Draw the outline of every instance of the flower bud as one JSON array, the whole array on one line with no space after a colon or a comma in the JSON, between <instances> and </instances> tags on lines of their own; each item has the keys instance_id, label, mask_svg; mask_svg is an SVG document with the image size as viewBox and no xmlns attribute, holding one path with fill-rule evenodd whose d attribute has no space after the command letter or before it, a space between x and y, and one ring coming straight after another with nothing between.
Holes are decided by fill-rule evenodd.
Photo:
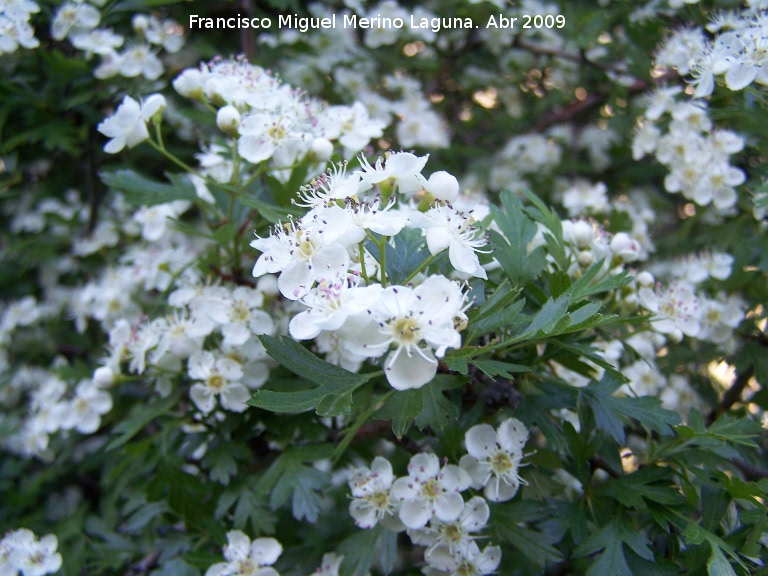
<instances>
[{"instance_id":1,"label":"flower bud","mask_svg":"<svg viewBox=\"0 0 768 576\"><path fill-rule=\"evenodd\" d=\"M109 387L115 382L116 376L114 372L109 366L103 366L98 368L94 371L92 379L94 384L100 388Z\"/></svg>"},{"instance_id":2,"label":"flower bud","mask_svg":"<svg viewBox=\"0 0 768 576\"><path fill-rule=\"evenodd\" d=\"M237 135L241 120L241 116L238 110L233 105L227 105L218 110L216 119L218 127L224 132L232 136L236 136Z\"/></svg>"},{"instance_id":3,"label":"flower bud","mask_svg":"<svg viewBox=\"0 0 768 576\"><path fill-rule=\"evenodd\" d=\"M578 253L578 257L577 258L579 265L583 267L587 267L591 265L594 261L594 257L592 251L588 250L585 250Z\"/></svg>"},{"instance_id":4,"label":"flower bud","mask_svg":"<svg viewBox=\"0 0 768 576\"><path fill-rule=\"evenodd\" d=\"M613 238L610 244L610 248L614 255L615 255L625 262L633 262L639 258L641 248L638 242L624 232L618 232Z\"/></svg>"},{"instance_id":5,"label":"flower bud","mask_svg":"<svg viewBox=\"0 0 768 576\"><path fill-rule=\"evenodd\" d=\"M433 195L436 199L451 202L455 201L459 194L459 184L457 178L446 171L439 171L432 174L427 182L426 190Z\"/></svg>"},{"instance_id":6,"label":"flower bud","mask_svg":"<svg viewBox=\"0 0 768 576\"><path fill-rule=\"evenodd\" d=\"M161 121L163 113L167 106L166 98L160 94L152 94L143 101L141 108L141 116L146 121L151 121L156 124L157 124Z\"/></svg>"},{"instance_id":7,"label":"flower bud","mask_svg":"<svg viewBox=\"0 0 768 576\"><path fill-rule=\"evenodd\" d=\"M315 160L324 162L330 159L330 158L333 153L333 145L327 138L315 138L310 147L310 155Z\"/></svg>"},{"instance_id":8,"label":"flower bud","mask_svg":"<svg viewBox=\"0 0 768 576\"><path fill-rule=\"evenodd\" d=\"M650 272L644 271L637 275L636 279L639 286L647 288L651 288L654 286L655 280L654 276Z\"/></svg>"},{"instance_id":9,"label":"flower bud","mask_svg":"<svg viewBox=\"0 0 768 576\"><path fill-rule=\"evenodd\" d=\"M588 247L594 239L593 231L591 225L585 221L581 220L573 223L571 230L572 241L579 249Z\"/></svg>"},{"instance_id":10,"label":"flower bud","mask_svg":"<svg viewBox=\"0 0 768 576\"><path fill-rule=\"evenodd\" d=\"M172 84L175 90L182 96L190 98L199 99L203 96L202 83L202 74L200 70L194 69L187 69L174 80Z\"/></svg>"}]
</instances>

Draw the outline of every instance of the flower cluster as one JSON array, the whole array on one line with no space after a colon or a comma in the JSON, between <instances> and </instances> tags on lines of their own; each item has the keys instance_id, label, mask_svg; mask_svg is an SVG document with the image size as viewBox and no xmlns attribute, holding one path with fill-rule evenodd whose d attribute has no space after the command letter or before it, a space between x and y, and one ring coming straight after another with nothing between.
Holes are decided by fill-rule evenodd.
<instances>
[{"instance_id":1,"label":"flower cluster","mask_svg":"<svg viewBox=\"0 0 768 576\"><path fill-rule=\"evenodd\" d=\"M680 102L674 97L681 92L681 88L661 88L648 97L648 106L644 119L640 121L633 143L633 157L638 160L649 154L655 154L656 159L670 170L664 181L665 189L671 193L677 193L701 206L713 204L716 209L724 211L735 206L738 196L735 188L744 183L747 176L742 170L730 164L730 156L743 150L744 140L734 132L714 127L704 101ZM669 120L664 132L659 126L669 115Z\"/></svg>"},{"instance_id":2,"label":"flower cluster","mask_svg":"<svg viewBox=\"0 0 768 576\"><path fill-rule=\"evenodd\" d=\"M136 38L126 43L124 36L110 29L98 27L103 17L98 7L103 7L104 2L68 1L61 4L55 14L51 24L51 36L56 40L68 39L74 47L84 52L85 58L89 59L94 55L98 55L101 60L100 65L94 69L94 76L99 79L107 79L118 75L127 78L143 77L148 80L157 80L163 73L165 68L157 53L162 49L171 54L179 51L184 44L183 29L178 23L170 19L161 20L153 15L145 14L136 14L132 22ZM124 46L121 52L117 50Z\"/></svg>"},{"instance_id":3,"label":"flower cluster","mask_svg":"<svg viewBox=\"0 0 768 576\"><path fill-rule=\"evenodd\" d=\"M270 236L254 240L250 245L261 252L253 270L254 277L278 273L277 285L284 298L302 303L306 309L293 316L288 329L294 338L304 340L332 335L341 365L358 368L362 360L386 355L384 367L389 383L396 389L418 388L431 381L437 370L437 361L448 349L461 347L460 329L466 324L466 298L460 284L439 274L421 276L412 272L406 285L391 284L385 256L403 231L419 231L419 243L424 243L431 256L422 263L421 269L445 250L457 274L488 278L476 253L486 242L472 225L472 218L455 209L447 200L459 197L457 179L443 171L425 178L421 173L428 159L408 153L394 153L372 165L361 158L362 169L349 175L341 168L322 176L300 193L300 202L312 207L306 215L283 226L276 226Z\"/></svg>"},{"instance_id":4,"label":"flower cluster","mask_svg":"<svg viewBox=\"0 0 768 576\"><path fill-rule=\"evenodd\" d=\"M684 28L671 35L659 51L656 60L657 64L675 69L680 76L691 76L690 84L695 87L694 96L701 99L712 94L716 84L716 77L721 77L729 90L739 91L754 83L764 86L768 85L768 57L765 50L768 45L768 16L756 5L740 12L731 11L715 13L705 29L715 36L710 39L702 27Z\"/></svg>"},{"instance_id":5,"label":"flower cluster","mask_svg":"<svg viewBox=\"0 0 768 576\"><path fill-rule=\"evenodd\" d=\"M390 462L382 457L376 457L369 468L360 466L352 472L349 482L352 499L348 510L360 528L371 528L380 522L388 529L396 531L406 530L414 544L425 547L426 574L471 574L477 576L492 573L499 567L501 552L498 546L487 546L481 551L476 542L490 519L490 509L484 498L476 495L465 501L461 493L470 488L484 491L486 499L496 502L509 500L515 496L520 485L525 483L518 473L528 435L528 429L517 419L511 418L502 422L497 430L485 423L468 429L465 437L468 454L463 456L459 466L445 463L441 468L437 455L426 453L416 454L410 460L407 476L395 478Z\"/></svg>"},{"instance_id":6,"label":"flower cluster","mask_svg":"<svg viewBox=\"0 0 768 576\"><path fill-rule=\"evenodd\" d=\"M254 165L269 161L277 177L286 180L290 175L293 165L305 159L324 162L333 154L332 141L338 141L344 148L345 156L349 157L367 145L370 139L380 137L387 123L370 117L363 103L357 102L350 106L329 106L294 89L266 70L239 59L216 59L197 68L185 70L173 83L174 89L183 96L205 101L217 109L217 124L224 133L236 139L236 147L240 157Z\"/></svg>"},{"instance_id":7,"label":"flower cluster","mask_svg":"<svg viewBox=\"0 0 768 576\"><path fill-rule=\"evenodd\" d=\"M52 534L47 535L40 539L30 530L22 528L6 533L0 540L0 573L4 576L16 576L20 573L24 576L41 576L57 572L62 564L62 556L56 552L58 541L56 536Z\"/></svg>"},{"instance_id":8,"label":"flower cluster","mask_svg":"<svg viewBox=\"0 0 768 576\"><path fill-rule=\"evenodd\" d=\"M0 4L0 55L15 52L19 46L30 49L39 47L39 42L34 35L34 30L29 23L32 14L39 12L39 5L31 0L8 0Z\"/></svg>"}]
</instances>

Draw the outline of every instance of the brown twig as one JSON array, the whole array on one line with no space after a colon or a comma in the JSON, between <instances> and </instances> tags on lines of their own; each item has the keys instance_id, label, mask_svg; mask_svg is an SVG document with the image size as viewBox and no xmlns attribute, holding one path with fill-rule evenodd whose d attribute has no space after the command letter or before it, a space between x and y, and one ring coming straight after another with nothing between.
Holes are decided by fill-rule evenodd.
<instances>
[{"instance_id":1,"label":"brown twig","mask_svg":"<svg viewBox=\"0 0 768 576\"><path fill-rule=\"evenodd\" d=\"M707 424L711 424L722 414L726 412L735 404L741 400L741 395L752 377L754 373L754 368L751 364L746 370L738 374L732 385L725 393L719 405L708 414L707 420Z\"/></svg>"}]
</instances>

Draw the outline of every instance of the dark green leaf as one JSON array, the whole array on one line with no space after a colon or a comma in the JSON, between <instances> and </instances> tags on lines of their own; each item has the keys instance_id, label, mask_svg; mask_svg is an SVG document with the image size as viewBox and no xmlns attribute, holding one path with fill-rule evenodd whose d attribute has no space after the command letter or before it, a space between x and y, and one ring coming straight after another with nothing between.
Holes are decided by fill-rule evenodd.
<instances>
[{"instance_id":1,"label":"dark green leaf","mask_svg":"<svg viewBox=\"0 0 768 576\"><path fill-rule=\"evenodd\" d=\"M413 424L417 416L422 412L423 404L423 393L424 387L416 390L408 390L397 392L377 411L374 413L373 418L377 420L391 420L393 433L400 440L407 432Z\"/></svg>"},{"instance_id":2,"label":"dark green leaf","mask_svg":"<svg viewBox=\"0 0 768 576\"><path fill-rule=\"evenodd\" d=\"M176 185L162 183L144 176L133 170L124 169L112 172L104 171L100 173L101 180L108 186L125 193L126 202L135 206L145 205L149 206L179 200L194 200L196 196L192 184L184 180L184 186L179 179Z\"/></svg>"}]
</instances>

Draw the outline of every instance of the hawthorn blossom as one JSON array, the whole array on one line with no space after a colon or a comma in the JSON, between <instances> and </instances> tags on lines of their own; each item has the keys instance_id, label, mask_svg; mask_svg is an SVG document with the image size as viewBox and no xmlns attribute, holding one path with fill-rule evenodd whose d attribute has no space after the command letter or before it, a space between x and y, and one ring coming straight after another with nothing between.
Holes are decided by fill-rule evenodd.
<instances>
[{"instance_id":1,"label":"hawthorn blossom","mask_svg":"<svg viewBox=\"0 0 768 576\"><path fill-rule=\"evenodd\" d=\"M396 529L399 522L395 516L399 503L390 493L394 479L391 462L381 457L375 457L369 469L364 467L356 468L350 476L349 483L352 499L349 507L349 511L357 526L364 528L372 528L380 521Z\"/></svg>"},{"instance_id":2,"label":"hawthorn blossom","mask_svg":"<svg viewBox=\"0 0 768 576\"><path fill-rule=\"evenodd\" d=\"M528 439L528 431L524 424L513 417L502 422L497 431L487 423L474 426L467 431L465 439L468 454L461 458L460 466L470 474L473 489L484 488L485 497L489 500L495 502L507 501L514 497L520 485L526 482L517 474L523 455L523 449Z\"/></svg>"},{"instance_id":3,"label":"hawthorn blossom","mask_svg":"<svg viewBox=\"0 0 768 576\"><path fill-rule=\"evenodd\" d=\"M408 468L408 476L397 479L392 485L391 496L400 502L400 519L406 527L413 529L423 528L433 517L445 522L452 522L460 516L464 506L464 501L460 493L471 485L471 480L468 474L458 466L447 464L441 468L438 457L433 454L417 454L411 458Z\"/></svg>"},{"instance_id":4,"label":"hawthorn blossom","mask_svg":"<svg viewBox=\"0 0 768 576\"><path fill-rule=\"evenodd\" d=\"M490 509L485 499L479 496L475 496L466 502L460 515L455 521L445 522L434 518L425 528L407 531L413 543L427 547L426 555L430 554L439 547L447 546L452 555L465 555L469 553L472 544L477 537L477 533L483 530L486 526L490 517Z\"/></svg>"},{"instance_id":5,"label":"hawthorn blossom","mask_svg":"<svg viewBox=\"0 0 768 576\"><path fill-rule=\"evenodd\" d=\"M223 551L226 562L217 563L209 567L204 576L279 576L278 572L272 567L282 553L283 549L281 544L273 538L258 538L253 541L244 533L238 529L227 533L228 544L224 546Z\"/></svg>"},{"instance_id":6,"label":"hawthorn blossom","mask_svg":"<svg viewBox=\"0 0 768 576\"><path fill-rule=\"evenodd\" d=\"M7 532L0 541L0 573L4 576L14 576L20 572L25 576L41 576L57 572L62 566L62 556L56 551L58 544L58 538L52 533L39 539L30 529L22 528Z\"/></svg>"},{"instance_id":7,"label":"hawthorn blossom","mask_svg":"<svg viewBox=\"0 0 768 576\"><path fill-rule=\"evenodd\" d=\"M332 552L323 555L320 566L317 569L311 576L339 576L339 568L344 558L344 555L338 555Z\"/></svg>"},{"instance_id":8,"label":"hawthorn blossom","mask_svg":"<svg viewBox=\"0 0 768 576\"><path fill-rule=\"evenodd\" d=\"M496 573L501 560L501 549L497 546L488 546L481 552L476 543L472 542L465 554L452 554L449 547L445 545L439 546L424 556L428 564L422 571L427 576L442 576L446 575L457 576L483 576Z\"/></svg>"},{"instance_id":9,"label":"hawthorn blossom","mask_svg":"<svg viewBox=\"0 0 768 576\"><path fill-rule=\"evenodd\" d=\"M97 126L97 130L111 139L104 147L105 152L112 153L120 152L127 145L130 149L149 138L146 123L164 107L164 98L160 95L154 95L146 99L143 105L129 96L125 96L121 104L113 115L105 119Z\"/></svg>"},{"instance_id":10,"label":"hawthorn blossom","mask_svg":"<svg viewBox=\"0 0 768 576\"><path fill-rule=\"evenodd\" d=\"M433 257L448 248L450 262L456 270L483 279L487 279L487 274L480 264L476 253L482 251L478 249L487 244L487 238L478 234L479 230L473 226L474 219L456 210L451 205L438 205L424 213L414 212L410 218L412 224L424 229L428 248Z\"/></svg>"},{"instance_id":11,"label":"hawthorn blossom","mask_svg":"<svg viewBox=\"0 0 768 576\"><path fill-rule=\"evenodd\" d=\"M240 364L230 358L221 357L217 358L209 351L203 351L190 357L188 364L188 373L190 378L197 381L190 389L190 397L200 411L208 415L216 406L215 397L219 397L222 407L233 412L244 412L247 408L246 402L251 396L247 389L240 381L243 376L243 370Z\"/></svg>"},{"instance_id":12,"label":"hawthorn blossom","mask_svg":"<svg viewBox=\"0 0 768 576\"><path fill-rule=\"evenodd\" d=\"M91 434L97 431L101 423L101 416L109 412L113 406L113 401L110 394L96 386L92 380L83 380L76 386L75 395L62 415L61 428L67 430L73 428L83 434Z\"/></svg>"},{"instance_id":13,"label":"hawthorn blossom","mask_svg":"<svg viewBox=\"0 0 768 576\"><path fill-rule=\"evenodd\" d=\"M682 334L692 337L698 336L700 329L700 313L698 300L689 284L684 282L673 282L666 290L658 286L655 291L645 287L641 287L638 292L639 303L655 315L651 319L653 328L662 334L669 334L676 338L682 338Z\"/></svg>"},{"instance_id":14,"label":"hawthorn blossom","mask_svg":"<svg viewBox=\"0 0 768 576\"><path fill-rule=\"evenodd\" d=\"M448 348L460 348L461 338L455 324L466 322L463 307L466 298L458 284L439 275L429 277L415 289L405 286L389 286L382 290L377 300L371 303L366 312L349 318L340 332L346 348L351 352L368 357L377 357L383 355L394 345L394 350L388 354L384 364L385 373L389 384L398 390L421 387L432 380L437 370L437 357L442 357Z\"/></svg>"}]
</instances>

